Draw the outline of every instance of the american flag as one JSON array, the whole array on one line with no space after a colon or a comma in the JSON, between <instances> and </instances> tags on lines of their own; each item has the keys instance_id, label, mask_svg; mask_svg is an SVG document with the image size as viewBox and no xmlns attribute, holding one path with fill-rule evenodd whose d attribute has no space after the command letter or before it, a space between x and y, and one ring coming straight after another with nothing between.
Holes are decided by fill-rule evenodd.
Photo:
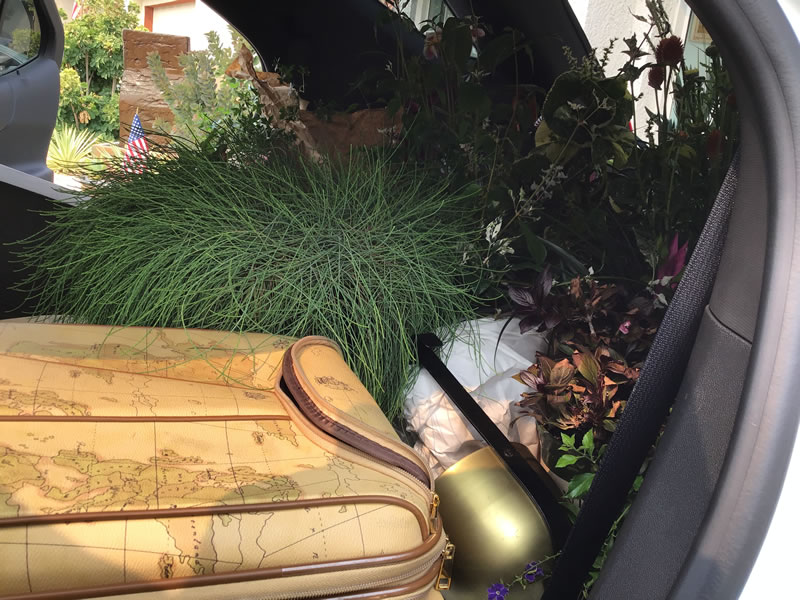
<instances>
[{"instance_id":1,"label":"american flag","mask_svg":"<svg viewBox=\"0 0 800 600\"><path fill-rule=\"evenodd\" d=\"M128 140L123 161L125 168L128 172L139 173L143 171L142 164L149 150L138 113L134 117L131 126Z\"/></svg>"},{"instance_id":2,"label":"american flag","mask_svg":"<svg viewBox=\"0 0 800 600\"><path fill-rule=\"evenodd\" d=\"M81 11L81 7L80 3L76 0L74 3L71 14L70 18L74 20L78 17Z\"/></svg>"}]
</instances>

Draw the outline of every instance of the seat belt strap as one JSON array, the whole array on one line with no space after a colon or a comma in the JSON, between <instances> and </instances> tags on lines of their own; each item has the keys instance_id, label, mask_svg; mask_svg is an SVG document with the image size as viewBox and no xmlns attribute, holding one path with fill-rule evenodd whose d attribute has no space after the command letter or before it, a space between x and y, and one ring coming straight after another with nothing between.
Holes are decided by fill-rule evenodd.
<instances>
[{"instance_id":1,"label":"seat belt strap","mask_svg":"<svg viewBox=\"0 0 800 600\"><path fill-rule=\"evenodd\" d=\"M734 158L674 296L666 312L641 372L609 443L603 460L596 474L541 600L576 600L614 522L622 511L630 489L646 457L653 445L676 397L684 375L705 308L709 301L722 253L737 186L739 155Z\"/></svg>"},{"instance_id":2,"label":"seat belt strap","mask_svg":"<svg viewBox=\"0 0 800 600\"><path fill-rule=\"evenodd\" d=\"M562 548L571 527L565 508L561 506L546 472L542 469L535 470L532 461L526 460L477 403L472 396L460 383L436 354L434 348L442 347L442 343L434 334L424 334L417 337L418 363L426 369L461 413L470 423L487 444L491 446L506 465L511 473L539 508L548 526L554 548Z\"/></svg>"}]
</instances>

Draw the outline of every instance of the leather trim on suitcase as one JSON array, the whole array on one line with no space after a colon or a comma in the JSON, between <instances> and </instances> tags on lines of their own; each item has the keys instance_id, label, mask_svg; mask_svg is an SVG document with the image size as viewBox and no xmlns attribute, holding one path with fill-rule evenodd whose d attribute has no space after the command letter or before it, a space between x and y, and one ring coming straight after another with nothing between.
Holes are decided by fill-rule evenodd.
<instances>
[{"instance_id":1,"label":"leather trim on suitcase","mask_svg":"<svg viewBox=\"0 0 800 600\"><path fill-rule=\"evenodd\" d=\"M313 391L306 389L296 372L293 352L294 346L284 354L282 373L283 377L281 383L285 393L294 401L308 419L322 430L337 439L377 459L401 469L430 487L431 481L428 474L418 465L409 459L379 443L364 436L345 425L332 419L317 406L319 399L312 398Z\"/></svg>"},{"instance_id":2,"label":"leather trim on suitcase","mask_svg":"<svg viewBox=\"0 0 800 600\"><path fill-rule=\"evenodd\" d=\"M112 585L72 590L61 590L49 592L34 592L21 595L1 596L2 600L75 600L129 594L192 588L213 585L227 584L338 572L350 570L388 566L414 561L436 550L444 541L441 520L438 518L433 532L420 546L407 552L328 562L302 564L285 567L274 567L216 574L176 578L165 580ZM390 595L386 595L383 589L345 595L338 598L355 598L373 599L388 598L398 594L394 590L403 590L412 585L417 585L417 580L392 589ZM344 499L350 503L367 503L369 497L320 499L333 501L326 504L341 504ZM424 573L426 577L434 571L438 574L441 559L437 559L432 562L432 567ZM372 504L377 499L381 502L388 501L386 497L373 497ZM305 505L310 501L283 504ZM246 512L253 512L253 508L248 506ZM391 499L391 504L397 504L396 499ZM223 507L231 514L230 507ZM275 504L271 504L271 509L275 509ZM118 519L121 513L115 513ZM368 592L374 595L364 595Z\"/></svg>"},{"instance_id":3,"label":"leather trim on suitcase","mask_svg":"<svg viewBox=\"0 0 800 600\"><path fill-rule=\"evenodd\" d=\"M248 442L233 449L243 455L235 462L229 444L226 456L227 426L222 444L213 436L207 439L203 432L188 431L192 422L210 421L289 421L298 441L303 438L313 446L303 446L316 457L315 446L326 454L320 454L319 461L331 457L329 468L341 469L337 457L360 468L362 466L377 475L365 475L361 471L347 485L348 493L365 495L329 496L280 500L276 495L274 502L262 502L271 496L260 492L251 496L258 501L248 504L241 491L242 501L236 504L195 506L161 502L161 508L146 509L147 506L160 506L141 499L129 504L110 503L105 509L87 505L77 510L53 508L21 516L0 517L0 533L6 534L5 543L9 549L28 545L28 532L34 546L48 546L46 538L52 532L69 528L78 541L84 529L100 531L101 536L114 522L125 523L125 535L133 525L138 531L146 531L150 521L174 519L188 523L191 518L214 516L218 520L220 515L241 515L242 520L265 512L282 511L280 516L291 530L295 519L304 519L309 510L316 507L319 513L334 512L341 504L386 507L393 519L402 525L404 535L387 539L377 536L378 541L364 549L364 537L358 550L347 545L347 549L323 556L320 563L315 551L313 564L310 556L296 553L291 561L259 561L258 556L242 567L242 571L222 571L215 574L196 570L194 576L189 570L161 576L169 579L150 578L149 573L140 580L95 575L91 569L91 552L70 557L78 572L90 574L74 578L61 559L58 548L44 559L38 557L37 568L49 568L47 560L58 562L55 578L41 579L49 584L31 587L29 570L28 588L32 591L21 593L26 588L18 586L7 589L13 596L4 596L0 583L0 598L26 600L70 599L130 595L131 599L173 597L171 590L187 589L180 597L193 598L196 593L216 599L232 600L243 597L233 590L249 587L259 593L246 597L277 599L318 596L365 600L402 597L405 600L415 600L435 583L433 575L440 562L446 541L438 515L438 499L432 494L430 474L416 462L413 450L403 447L377 406L361 384L345 378L355 376L342 361L341 366L348 372L343 376L361 395L352 399L360 403L359 414L344 414L349 411L340 404L322 405L326 418L343 410L346 424L338 424L354 434L350 441L358 439L362 446L337 440L318 424L308 419L298 407L298 403L286 397L283 386L278 385L282 377L281 361L287 356L284 347L273 351L269 372L260 371L260 387L227 384L232 393L246 396L244 405L242 396L227 396L216 392L209 397L216 402L214 409L225 414L203 414L201 409L193 409L202 414L184 414L182 405L173 403L159 411L160 415L139 414L140 408L134 414L127 404L116 399L128 393L127 388L102 395L105 389L89 386L90 397L84 401L87 414L46 414L37 398L41 401L43 392L57 394L62 388L76 392L72 380L82 374L126 373L124 382L145 376L162 388L167 378L201 399L209 389L202 386L214 385L217 390L221 386L216 381L205 381L206 375L200 371L198 380L182 378L194 376L195 372L174 373L173 378L151 373L136 373L136 365L119 364L121 370L107 369L100 358L73 365L72 358L56 353L48 361L31 352L18 355L4 353L5 348L0 348L0 357L8 362L9 371L16 372L13 360L42 365L41 372L31 374L30 384L25 384L26 371L8 385L10 393L20 394L20 400L12 408L29 414L5 414L0 416L0 425L6 424L8 432L17 434L6 441L25 448L27 431L42 429L58 441L76 439L80 453L83 439L91 440L88 454L111 451L114 460L125 459L129 457L121 452L116 456L118 434L138 440L135 434L128 435L128 423L138 424L138 432L144 424L152 424L152 433L146 432L154 445L153 459L150 461L157 477L161 460L156 446L156 423L161 423L157 435L187 443L194 437L203 440L202 449L197 455L213 462L213 451L218 446L223 463L227 457L236 486L234 464L253 459L247 456L251 444L262 445L263 435L251 442L247 433L250 429L233 429L241 439ZM313 354L318 346L332 355L326 363L304 363L298 379L310 387L306 395L311 400L318 396L325 403L337 394L321 395L326 390L315 389L314 382L329 374L317 372L317 365L340 365L331 349L342 352L330 341L311 337L306 345L299 345ZM27 550L8 557L25 561L21 571L13 567L5 572L16 577L19 572L23 583L28 560ZM60 327L52 326L53 332L45 336L36 332L46 351L51 338L58 340ZM362 439L391 453L386 458L399 458L399 461L386 460L380 452L363 445ZM73 446L55 446L48 451L34 456L48 457ZM304 469L323 469L324 464L297 464ZM94 436L98 431L105 435L95 449ZM170 389L165 390L165 397L184 398ZM15 388L14 383L33 397L33 401ZM270 387L264 377L273 377L275 385ZM59 405L47 410L68 412ZM55 375L43 378L45 367ZM72 582L72 589L56 589ZM79 543L68 547L84 551ZM86 345L94 334L79 347L93 349ZM40 423L27 429L25 423ZM263 468L265 478L273 476ZM316 485L316 479L302 485ZM38 505L24 505L33 511ZM146 457L136 459L146 465ZM294 456L290 442L288 454ZM380 486L383 477L390 481ZM46 434L43 440L54 439ZM305 354L304 361L313 357ZM55 423L64 423L63 429ZM315 489L314 494L325 491ZM306 460L299 457L290 460ZM227 497L227 501L239 499Z\"/></svg>"},{"instance_id":4,"label":"leather trim on suitcase","mask_svg":"<svg viewBox=\"0 0 800 600\"><path fill-rule=\"evenodd\" d=\"M291 501L229 505L203 506L199 507L91 512L60 513L17 517L7 517L0 519L0 529L7 527L45 524L126 520L187 517L226 514L251 513L262 511L270 511L329 506L339 506L345 504L391 504L405 509L413 514L419 524L422 537L428 534L428 518L412 503L397 497L376 495L364 495L347 497L329 497Z\"/></svg>"}]
</instances>

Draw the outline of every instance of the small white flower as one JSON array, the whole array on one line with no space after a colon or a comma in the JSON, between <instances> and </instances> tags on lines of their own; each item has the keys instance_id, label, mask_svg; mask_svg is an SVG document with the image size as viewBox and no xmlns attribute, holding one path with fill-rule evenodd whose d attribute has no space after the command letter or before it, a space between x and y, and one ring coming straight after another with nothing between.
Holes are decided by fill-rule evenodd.
<instances>
[{"instance_id":1,"label":"small white flower","mask_svg":"<svg viewBox=\"0 0 800 600\"><path fill-rule=\"evenodd\" d=\"M485 235L486 239L490 244L494 243L501 229L502 225L502 216L498 216L500 217L495 218L492 222L488 224Z\"/></svg>"},{"instance_id":2,"label":"small white flower","mask_svg":"<svg viewBox=\"0 0 800 600\"><path fill-rule=\"evenodd\" d=\"M507 238L501 241L497 249L498 254L502 256L510 254L514 254L514 248L510 244L512 240Z\"/></svg>"}]
</instances>

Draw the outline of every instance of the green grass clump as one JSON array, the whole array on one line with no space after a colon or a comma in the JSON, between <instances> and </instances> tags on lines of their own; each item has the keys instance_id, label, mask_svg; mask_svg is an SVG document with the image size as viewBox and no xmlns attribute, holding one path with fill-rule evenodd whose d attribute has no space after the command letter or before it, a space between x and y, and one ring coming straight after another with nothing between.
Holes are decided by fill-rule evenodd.
<instances>
[{"instance_id":1,"label":"green grass clump","mask_svg":"<svg viewBox=\"0 0 800 600\"><path fill-rule=\"evenodd\" d=\"M465 282L471 275L461 261L465 247L475 239L475 225L466 207L473 205L468 195L448 192L448 183L423 172L391 164L384 154L368 152L318 163L300 159L292 151L246 145L233 134L221 153L211 154L188 143L176 142L169 154L153 153L143 174L109 169L80 193L87 198L76 207L56 210L51 225L26 243L20 258L34 272L24 286L38 298L37 314L57 315L71 322L133 326L183 327L265 332L292 336L319 335L330 337L341 345L348 361L391 419L399 413L411 361L415 358L413 334L451 329L458 322L475 317L475 300Z\"/></svg>"}]
</instances>

